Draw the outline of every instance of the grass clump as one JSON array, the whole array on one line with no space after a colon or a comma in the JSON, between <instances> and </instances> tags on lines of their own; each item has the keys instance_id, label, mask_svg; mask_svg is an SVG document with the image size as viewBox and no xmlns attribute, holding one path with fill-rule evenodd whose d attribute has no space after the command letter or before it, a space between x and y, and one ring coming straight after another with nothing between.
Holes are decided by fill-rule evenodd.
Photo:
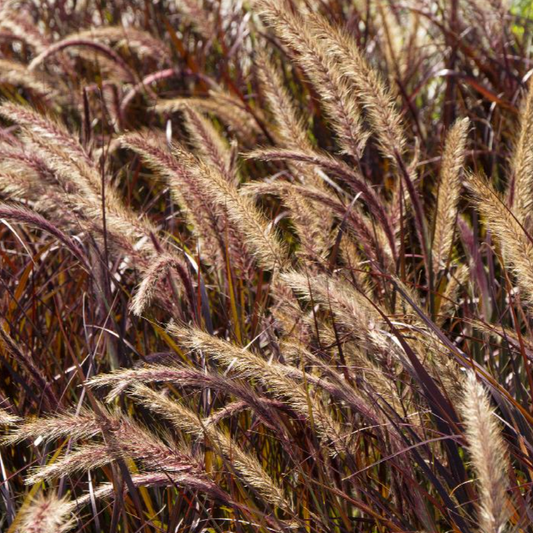
<instances>
[{"instance_id":1,"label":"grass clump","mask_svg":"<svg viewBox=\"0 0 533 533\"><path fill-rule=\"evenodd\" d=\"M307 2L260 0L249 3L108 1L6 2L0 4L0 242L2 291L0 301L0 530L10 532L302 531L311 533L386 532L476 533L531 532L533 421L533 239L532 90L528 87L531 31L528 9L497 2Z\"/></svg>"}]
</instances>

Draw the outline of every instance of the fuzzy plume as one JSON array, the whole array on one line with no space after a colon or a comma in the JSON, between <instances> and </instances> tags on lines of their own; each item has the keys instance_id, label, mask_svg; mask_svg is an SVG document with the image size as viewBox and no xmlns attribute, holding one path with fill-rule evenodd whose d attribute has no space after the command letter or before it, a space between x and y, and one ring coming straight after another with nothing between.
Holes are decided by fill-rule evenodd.
<instances>
[{"instance_id":1,"label":"fuzzy plume","mask_svg":"<svg viewBox=\"0 0 533 533\"><path fill-rule=\"evenodd\" d=\"M284 146L288 148L294 148L302 150L311 150L312 146L309 140L303 119L300 117L292 99L282 81L279 73L271 61L264 52L259 52L256 61L260 82L269 106L278 127L278 135Z\"/></svg>"},{"instance_id":2,"label":"fuzzy plume","mask_svg":"<svg viewBox=\"0 0 533 533\"><path fill-rule=\"evenodd\" d=\"M27 420L23 423L17 425L8 436L3 439L4 444L15 444L27 439L40 439L44 442L49 442L56 439L63 438L88 438L96 435L101 432L98 416L93 412L83 408L80 412L73 412L58 414L33 420Z\"/></svg>"},{"instance_id":3,"label":"fuzzy plume","mask_svg":"<svg viewBox=\"0 0 533 533\"><path fill-rule=\"evenodd\" d=\"M12 425L10 426L17 424L21 419L15 415L14 415L10 413L6 410L4 409L0 409L0 425Z\"/></svg>"},{"instance_id":4,"label":"fuzzy plume","mask_svg":"<svg viewBox=\"0 0 533 533\"><path fill-rule=\"evenodd\" d=\"M435 229L433 243L433 263L435 270L441 269L445 264L451 250L457 213L457 208L461 187L461 169L463 165L467 131L469 126L468 118L457 122L447 135L442 161L435 220Z\"/></svg>"},{"instance_id":5,"label":"fuzzy plume","mask_svg":"<svg viewBox=\"0 0 533 533\"><path fill-rule=\"evenodd\" d=\"M482 533L503 533L509 516L508 501L506 493L509 484L507 451L496 416L490 405L489 397L486 390L479 382L474 373L470 372L465 383L464 398L462 413L465 424L465 431L473 466L476 473L480 496L479 509L479 526Z\"/></svg>"},{"instance_id":6,"label":"fuzzy plume","mask_svg":"<svg viewBox=\"0 0 533 533\"><path fill-rule=\"evenodd\" d=\"M43 98L54 98L54 91L50 85L43 81L42 76L38 76L29 70L25 65L12 61L0 59L0 84L7 84L26 89Z\"/></svg>"},{"instance_id":7,"label":"fuzzy plume","mask_svg":"<svg viewBox=\"0 0 533 533\"><path fill-rule=\"evenodd\" d=\"M505 263L516 273L518 286L522 289L525 298L529 303L533 303L533 244L530 237L506 205L500 195L496 193L486 180L472 173L468 178L467 182L473 194L477 209L484 218L489 228L498 240L502 250Z\"/></svg>"},{"instance_id":8,"label":"fuzzy plume","mask_svg":"<svg viewBox=\"0 0 533 533\"><path fill-rule=\"evenodd\" d=\"M198 97L180 98L176 98L169 100L160 100L155 107L155 111L161 113L173 113L182 111L184 105L190 106L200 112L212 114L216 116L232 130L244 140L248 141L256 137L260 133L260 128L249 111L234 97L222 91L210 91L209 97L203 98Z\"/></svg>"},{"instance_id":9,"label":"fuzzy plume","mask_svg":"<svg viewBox=\"0 0 533 533\"><path fill-rule=\"evenodd\" d=\"M321 102L330 119L343 151L357 158L362 154L368 135L363 128L361 115L357 99L353 98L349 86L333 56L329 52L327 44L325 46L311 34L305 20L297 14L293 13L288 5L282 2L268 0L258 3L259 10L264 18L275 30L278 36L286 47L294 52L296 60L304 70L321 98Z\"/></svg>"},{"instance_id":10,"label":"fuzzy plume","mask_svg":"<svg viewBox=\"0 0 533 533\"><path fill-rule=\"evenodd\" d=\"M71 517L71 513L72 505L65 499L59 499L54 493L47 495L41 495L33 499L21 512L20 524L17 531L20 533L64 533L70 530L74 525L74 521Z\"/></svg>"},{"instance_id":11,"label":"fuzzy plume","mask_svg":"<svg viewBox=\"0 0 533 533\"><path fill-rule=\"evenodd\" d=\"M317 398L311 405L309 399L309 394L304 385L309 383L351 404L362 413L369 414L365 403L352 391L348 392L337 388L332 384L305 373L293 366L270 363L248 350L237 347L228 342L205 333L197 329L180 327L173 323L169 328L169 332L176 336L184 346L200 351L220 364L239 372L241 376L250 379L258 379L275 394L278 399L282 398L290 407L303 416L313 421L323 439L332 443L334 448L345 449L340 443L346 444L349 439L342 427L334 420Z\"/></svg>"},{"instance_id":12,"label":"fuzzy plume","mask_svg":"<svg viewBox=\"0 0 533 533\"><path fill-rule=\"evenodd\" d=\"M154 260L148 269L131 302L130 309L137 316L141 316L143 312L151 303L160 288L159 286L165 278L171 274L173 270L177 270L187 286L188 278L186 274L187 270L185 266L174 257L169 255L164 255Z\"/></svg>"},{"instance_id":13,"label":"fuzzy plume","mask_svg":"<svg viewBox=\"0 0 533 533\"><path fill-rule=\"evenodd\" d=\"M530 83L527 94L523 101L520 116L520 124L518 136L516 140L511 162L511 167L513 183L512 198L512 204L513 210L519 222L529 228L531 225L531 212L533 208L533 83Z\"/></svg>"},{"instance_id":14,"label":"fuzzy plume","mask_svg":"<svg viewBox=\"0 0 533 533\"><path fill-rule=\"evenodd\" d=\"M152 58L165 63L170 60L170 56L168 48L158 39L146 32L137 28L126 28L119 26L108 26L106 27L95 27L90 29L70 36L71 39L90 39L112 45L115 49L119 49L125 48L132 54L141 59L147 57Z\"/></svg>"},{"instance_id":15,"label":"fuzzy plume","mask_svg":"<svg viewBox=\"0 0 533 533\"><path fill-rule=\"evenodd\" d=\"M406 141L401 118L396 108L393 96L390 91L384 84L377 73L369 65L355 42L346 32L329 24L324 18L318 15L309 15L307 22L311 35L337 59L337 67L341 76L348 79L353 90L353 96L360 101L373 132L377 139L383 154L393 160L403 153Z\"/></svg>"},{"instance_id":16,"label":"fuzzy plume","mask_svg":"<svg viewBox=\"0 0 533 533\"><path fill-rule=\"evenodd\" d=\"M290 506L283 495L282 491L264 471L258 461L246 452L235 442L222 431L211 426L205 426L193 412L178 402L173 401L166 396L143 385L135 385L132 390L131 394L146 407L170 420L177 429L197 437L207 436L215 449L219 449L222 455L228 459L239 475L248 485L256 490L272 504L288 510Z\"/></svg>"},{"instance_id":17,"label":"fuzzy plume","mask_svg":"<svg viewBox=\"0 0 533 533\"><path fill-rule=\"evenodd\" d=\"M221 208L226 210L228 219L232 222L242 236L246 245L262 267L270 270L274 270L285 267L288 261L286 247L279 239L275 231L249 197L241 194L234 184L229 183L222 174L212 167L205 165L202 161L198 161L197 166L200 178L204 183L205 188L209 190L215 203ZM183 150L177 148L177 154L179 158L184 155Z\"/></svg>"},{"instance_id":18,"label":"fuzzy plume","mask_svg":"<svg viewBox=\"0 0 533 533\"><path fill-rule=\"evenodd\" d=\"M194 147L203 160L215 166L222 175L231 183L236 183L236 174L233 168L233 155L226 141L215 128L210 120L206 118L200 113L190 106L184 105L184 114L186 118L187 128L191 137Z\"/></svg>"},{"instance_id":19,"label":"fuzzy plume","mask_svg":"<svg viewBox=\"0 0 533 533\"><path fill-rule=\"evenodd\" d=\"M209 257L216 255L218 226L217 219L219 212L200 181L198 180L196 171L197 161L191 154L184 150L180 150L180 158L175 157L171 150L166 150L160 146L158 139L148 135L136 134L129 134L120 138L121 145L139 154L147 165L168 182L174 201L182 209L188 223L192 225L193 230Z\"/></svg>"}]
</instances>

